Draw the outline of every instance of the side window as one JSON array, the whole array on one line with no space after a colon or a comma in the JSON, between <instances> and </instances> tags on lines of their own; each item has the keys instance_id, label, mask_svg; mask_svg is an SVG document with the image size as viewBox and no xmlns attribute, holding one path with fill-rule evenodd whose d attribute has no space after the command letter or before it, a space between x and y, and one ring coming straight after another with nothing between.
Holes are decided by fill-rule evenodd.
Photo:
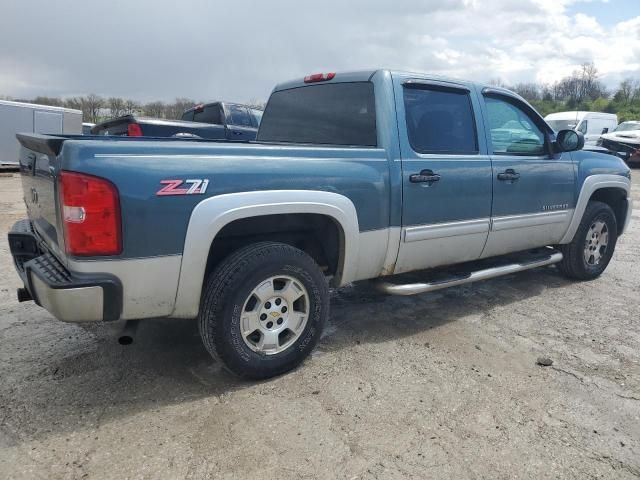
<instances>
[{"instance_id":1,"label":"side window","mask_svg":"<svg viewBox=\"0 0 640 480\"><path fill-rule=\"evenodd\" d=\"M586 120L584 120L579 126L577 130L584 134L586 134L588 130L588 121Z\"/></svg>"},{"instance_id":2,"label":"side window","mask_svg":"<svg viewBox=\"0 0 640 480\"><path fill-rule=\"evenodd\" d=\"M182 118L180 118L184 121L193 121L194 119L194 110L190 110L188 111L183 113Z\"/></svg>"},{"instance_id":3,"label":"side window","mask_svg":"<svg viewBox=\"0 0 640 480\"><path fill-rule=\"evenodd\" d=\"M427 85L405 86L404 93L404 100L408 135L411 146L417 153L467 154L478 154L477 136L471 102L468 91L456 89L433 87Z\"/></svg>"},{"instance_id":4,"label":"side window","mask_svg":"<svg viewBox=\"0 0 640 480\"><path fill-rule=\"evenodd\" d=\"M237 126L254 127L250 116L246 108L235 105L226 105L227 121L228 124L232 124Z\"/></svg>"},{"instance_id":5,"label":"side window","mask_svg":"<svg viewBox=\"0 0 640 480\"><path fill-rule=\"evenodd\" d=\"M537 156L545 154L545 134L521 108L501 98L489 96L485 96L485 102L487 109L487 114L490 126L491 140L493 148L493 154L502 155L524 155Z\"/></svg>"},{"instance_id":6,"label":"side window","mask_svg":"<svg viewBox=\"0 0 640 480\"><path fill-rule=\"evenodd\" d=\"M222 124L219 105L211 105L209 106L205 106L204 108L196 109L194 113L194 117L193 121L197 122L213 124Z\"/></svg>"}]
</instances>

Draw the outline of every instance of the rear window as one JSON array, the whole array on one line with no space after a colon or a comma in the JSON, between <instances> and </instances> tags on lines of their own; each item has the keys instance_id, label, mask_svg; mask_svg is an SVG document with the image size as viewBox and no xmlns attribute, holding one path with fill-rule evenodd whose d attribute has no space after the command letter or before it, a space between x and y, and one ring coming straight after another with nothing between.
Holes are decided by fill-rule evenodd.
<instances>
[{"instance_id":1,"label":"rear window","mask_svg":"<svg viewBox=\"0 0 640 480\"><path fill-rule=\"evenodd\" d=\"M463 154L478 154L478 148L474 117L469 93L465 90L424 86L406 87L404 91L404 99L408 134L411 145L415 152L426 153Z\"/></svg>"},{"instance_id":2,"label":"rear window","mask_svg":"<svg viewBox=\"0 0 640 480\"><path fill-rule=\"evenodd\" d=\"M271 96L264 112L257 138L260 141L354 146L376 146L377 142L376 128L374 88L371 82L352 82L309 86L275 92Z\"/></svg>"},{"instance_id":3,"label":"rear window","mask_svg":"<svg viewBox=\"0 0 640 480\"><path fill-rule=\"evenodd\" d=\"M201 110L195 110L194 115L193 121L196 122L214 124L222 124L222 122L219 105L213 105L211 106L206 106Z\"/></svg>"}]
</instances>

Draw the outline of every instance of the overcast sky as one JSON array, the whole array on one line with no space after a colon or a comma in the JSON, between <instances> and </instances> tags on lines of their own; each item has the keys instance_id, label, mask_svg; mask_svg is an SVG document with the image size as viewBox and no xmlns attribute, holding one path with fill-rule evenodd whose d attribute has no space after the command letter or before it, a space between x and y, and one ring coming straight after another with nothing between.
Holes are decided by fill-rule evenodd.
<instances>
[{"instance_id":1,"label":"overcast sky","mask_svg":"<svg viewBox=\"0 0 640 480\"><path fill-rule=\"evenodd\" d=\"M533 80L549 83L570 73L584 62L594 61L606 84L612 88L622 77L640 78L640 0L317 0L308 2L299 0L107 0L3 0L0 10L0 94L29 99L38 95L70 96L96 93L105 96L120 96L142 101L187 97L199 100L225 99L230 101L265 100L277 82L316 72L383 67L436 73L480 81L498 78L510 83Z\"/></svg>"}]
</instances>

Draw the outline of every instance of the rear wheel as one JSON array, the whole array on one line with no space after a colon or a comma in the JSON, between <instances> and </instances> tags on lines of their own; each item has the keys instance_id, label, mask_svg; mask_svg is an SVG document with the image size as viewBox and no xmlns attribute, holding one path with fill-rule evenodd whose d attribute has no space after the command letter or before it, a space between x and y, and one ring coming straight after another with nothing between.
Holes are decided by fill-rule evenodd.
<instances>
[{"instance_id":1,"label":"rear wheel","mask_svg":"<svg viewBox=\"0 0 640 480\"><path fill-rule=\"evenodd\" d=\"M266 378L286 372L301 363L314 347L320 336L329 311L329 296L327 284L322 272L314 260L301 250L285 244L272 242L264 242L242 248L225 259L208 278L204 291L199 316L200 332L207 350L229 370L240 376L256 379Z\"/></svg>"},{"instance_id":2,"label":"rear wheel","mask_svg":"<svg viewBox=\"0 0 640 480\"><path fill-rule=\"evenodd\" d=\"M558 265L561 272L569 278L581 280L590 280L596 278L602 274L611 260L617 240L617 225L615 215L610 206L602 202L593 201L588 204L580 224L571 243L559 247L564 256L563 260Z\"/></svg>"}]
</instances>

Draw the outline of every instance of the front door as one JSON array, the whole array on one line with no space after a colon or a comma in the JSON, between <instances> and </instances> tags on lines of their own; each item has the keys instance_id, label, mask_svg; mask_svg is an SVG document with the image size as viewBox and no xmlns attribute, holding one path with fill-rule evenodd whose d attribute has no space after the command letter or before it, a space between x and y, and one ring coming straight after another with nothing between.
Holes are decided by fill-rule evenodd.
<instances>
[{"instance_id":1,"label":"front door","mask_svg":"<svg viewBox=\"0 0 640 480\"><path fill-rule=\"evenodd\" d=\"M482 257L486 257L558 243L568 228L576 201L574 164L569 153L551 154L549 137L552 133L537 114L525 103L512 96L491 90L483 92L485 122L493 169L493 200L491 230Z\"/></svg>"},{"instance_id":2,"label":"front door","mask_svg":"<svg viewBox=\"0 0 640 480\"><path fill-rule=\"evenodd\" d=\"M486 150L486 140L476 134L482 129L478 101L473 88L463 84L399 76L394 78L399 126L403 184L402 219L401 241L395 271L397 273L478 259L481 254L489 231L491 200L491 162Z\"/></svg>"}]
</instances>

